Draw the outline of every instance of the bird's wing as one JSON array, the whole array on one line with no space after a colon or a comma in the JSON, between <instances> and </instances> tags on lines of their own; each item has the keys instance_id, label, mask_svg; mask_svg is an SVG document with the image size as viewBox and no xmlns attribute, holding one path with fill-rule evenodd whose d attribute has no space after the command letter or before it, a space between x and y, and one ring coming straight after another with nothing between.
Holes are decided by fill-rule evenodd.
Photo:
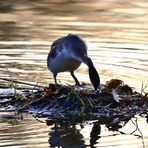
<instances>
[{"instance_id":1,"label":"bird's wing","mask_svg":"<svg viewBox=\"0 0 148 148\"><path fill-rule=\"evenodd\" d=\"M50 52L49 53L50 57L54 58L60 51L61 53L61 51L63 47L62 42L61 44L61 39L58 39L56 40L52 43Z\"/></svg>"}]
</instances>

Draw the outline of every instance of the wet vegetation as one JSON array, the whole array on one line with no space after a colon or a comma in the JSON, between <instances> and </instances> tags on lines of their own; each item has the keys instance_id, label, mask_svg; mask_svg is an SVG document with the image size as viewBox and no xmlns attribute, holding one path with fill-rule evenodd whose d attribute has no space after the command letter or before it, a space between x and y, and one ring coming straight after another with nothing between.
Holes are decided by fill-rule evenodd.
<instances>
[{"instance_id":1,"label":"wet vegetation","mask_svg":"<svg viewBox=\"0 0 148 148\"><path fill-rule=\"evenodd\" d=\"M101 124L106 124L110 129L112 126L119 125L115 128L122 126L120 124L126 123L132 118L138 115L147 118L148 98L144 85L141 89L141 93L134 91L133 88L123 83L123 81L117 79L113 79L105 83L107 85L102 85L100 90L95 91L91 86L84 84L81 86L71 86L61 85L49 84L49 87L38 86L38 84L34 85L23 82L15 81L11 81L6 85L2 85L1 88L0 101L1 111L8 112L12 114L12 112L17 113L15 117L17 119L19 114L26 112L32 114L36 118L45 118L48 124L53 123L73 125L83 123L87 121L91 121L98 122ZM34 87L32 88L25 88L19 86L20 84L31 85ZM8 120L15 116L7 116ZM8 81L10 79L2 79ZM19 85L16 83L20 83ZM2 118L6 118L5 116Z\"/></svg>"}]
</instances>

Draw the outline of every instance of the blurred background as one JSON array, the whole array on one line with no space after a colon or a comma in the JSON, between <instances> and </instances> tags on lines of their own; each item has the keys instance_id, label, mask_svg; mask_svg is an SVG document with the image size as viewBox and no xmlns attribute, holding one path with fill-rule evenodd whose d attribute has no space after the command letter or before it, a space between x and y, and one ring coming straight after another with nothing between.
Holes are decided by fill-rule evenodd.
<instances>
[{"instance_id":1,"label":"blurred background","mask_svg":"<svg viewBox=\"0 0 148 148\"><path fill-rule=\"evenodd\" d=\"M91 58L92 59L101 79L101 84L113 78L121 79L127 84L135 88L135 90L141 91L142 83L143 81L145 86L148 84L148 0L67 0L0 0L0 77L5 78L10 78L10 76L14 79L35 83L40 82L43 86L53 82L52 73L47 69L46 61L50 46L54 40L70 33L79 35L86 41L88 48L88 53ZM12 127L9 124L1 123L0 136L0 147L27 147L31 148L38 147L48 147L48 131L50 136L55 134L54 130L50 129L42 124L32 119L24 120L22 124ZM103 129L101 141L97 143L99 147L102 146L106 148L116 147L121 148L127 147L142 148L141 139L128 135L124 136L122 135L114 136L115 132L107 132L104 126ZM89 143L89 132L90 125L85 128L79 131L78 136L73 145L83 147ZM80 82L89 82L87 67L83 63L77 71L76 74ZM75 84L69 73L62 73L58 75L58 80L63 84ZM147 126L144 119L139 119L146 139L145 141L147 145L148 137L146 132ZM35 137L31 140L29 137ZM74 139L77 137L68 137ZM148 90L146 87L145 91ZM127 146L127 141L129 142Z\"/></svg>"},{"instance_id":2,"label":"blurred background","mask_svg":"<svg viewBox=\"0 0 148 148\"><path fill-rule=\"evenodd\" d=\"M2 66L0 70L0 77L9 77L7 70L3 67L7 67L13 78L16 78L20 80L45 83L45 85L53 81L51 73L48 70L46 66L46 61L47 55L50 49L50 46L54 40L70 33L80 35L86 42L88 46L88 54L92 59L100 75L102 84L108 79L116 78L121 79L132 86L141 89L141 83L147 81L148 75L148 19L148 4L147 0L137 0L133 1L127 0L94 0L90 1L84 0L23 0L19 1L15 0L6 0L0 2L0 65ZM77 70L77 76L79 77L80 81L89 82L87 71L87 67L83 65ZM69 74L65 73L66 77L61 73L57 78L63 83L67 83L74 84Z\"/></svg>"}]
</instances>

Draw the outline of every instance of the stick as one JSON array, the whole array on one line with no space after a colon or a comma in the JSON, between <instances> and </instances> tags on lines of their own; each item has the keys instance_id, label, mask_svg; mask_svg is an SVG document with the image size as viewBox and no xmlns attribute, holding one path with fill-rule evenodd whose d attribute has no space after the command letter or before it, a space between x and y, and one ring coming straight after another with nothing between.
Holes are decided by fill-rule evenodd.
<instances>
[{"instance_id":1,"label":"stick","mask_svg":"<svg viewBox=\"0 0 148 148\"><path fill-rule=\"evenodd\" d=\"M17 83L27 85L41 88L45 88L45 87L40 85L28 83L16 80L13 80L14 83ZM0 78L0 80L9 81L7 82L12 82L12 80L10 79L4 78Z\"/></svg>"}]
</instances>

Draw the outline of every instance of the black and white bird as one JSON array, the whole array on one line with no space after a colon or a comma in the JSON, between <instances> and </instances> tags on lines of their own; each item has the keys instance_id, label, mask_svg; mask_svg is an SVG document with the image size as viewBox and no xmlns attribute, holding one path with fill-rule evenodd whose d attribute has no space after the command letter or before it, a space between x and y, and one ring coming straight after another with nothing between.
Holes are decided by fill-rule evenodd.
<instances>
[{"instance_id":1,"label":"black and white bird","mask_svg":"<svg viewBox=\"0 0 148 148\"><path fill-rule=\"evenodd\" d=\"M93 64L92 60L88 57L87 52L87 47L85 43L79 36L71 34L68 35L63 37L62 37L54 41L52 45L51 44L51 49L48 55L47 61L47 65L50 71L53 73L55 84L57 84L57 80L56 77L58 73L62 72L66 72L66 71L70 72L74 80L77 85L81 85L80 84L77 78L75 77L74 72L80 65L81 63L85 63L88 67L89 75L90 80L96 91L99 88L100 84L100 79L98 74Z\"/></svg>"}]
</instances>

